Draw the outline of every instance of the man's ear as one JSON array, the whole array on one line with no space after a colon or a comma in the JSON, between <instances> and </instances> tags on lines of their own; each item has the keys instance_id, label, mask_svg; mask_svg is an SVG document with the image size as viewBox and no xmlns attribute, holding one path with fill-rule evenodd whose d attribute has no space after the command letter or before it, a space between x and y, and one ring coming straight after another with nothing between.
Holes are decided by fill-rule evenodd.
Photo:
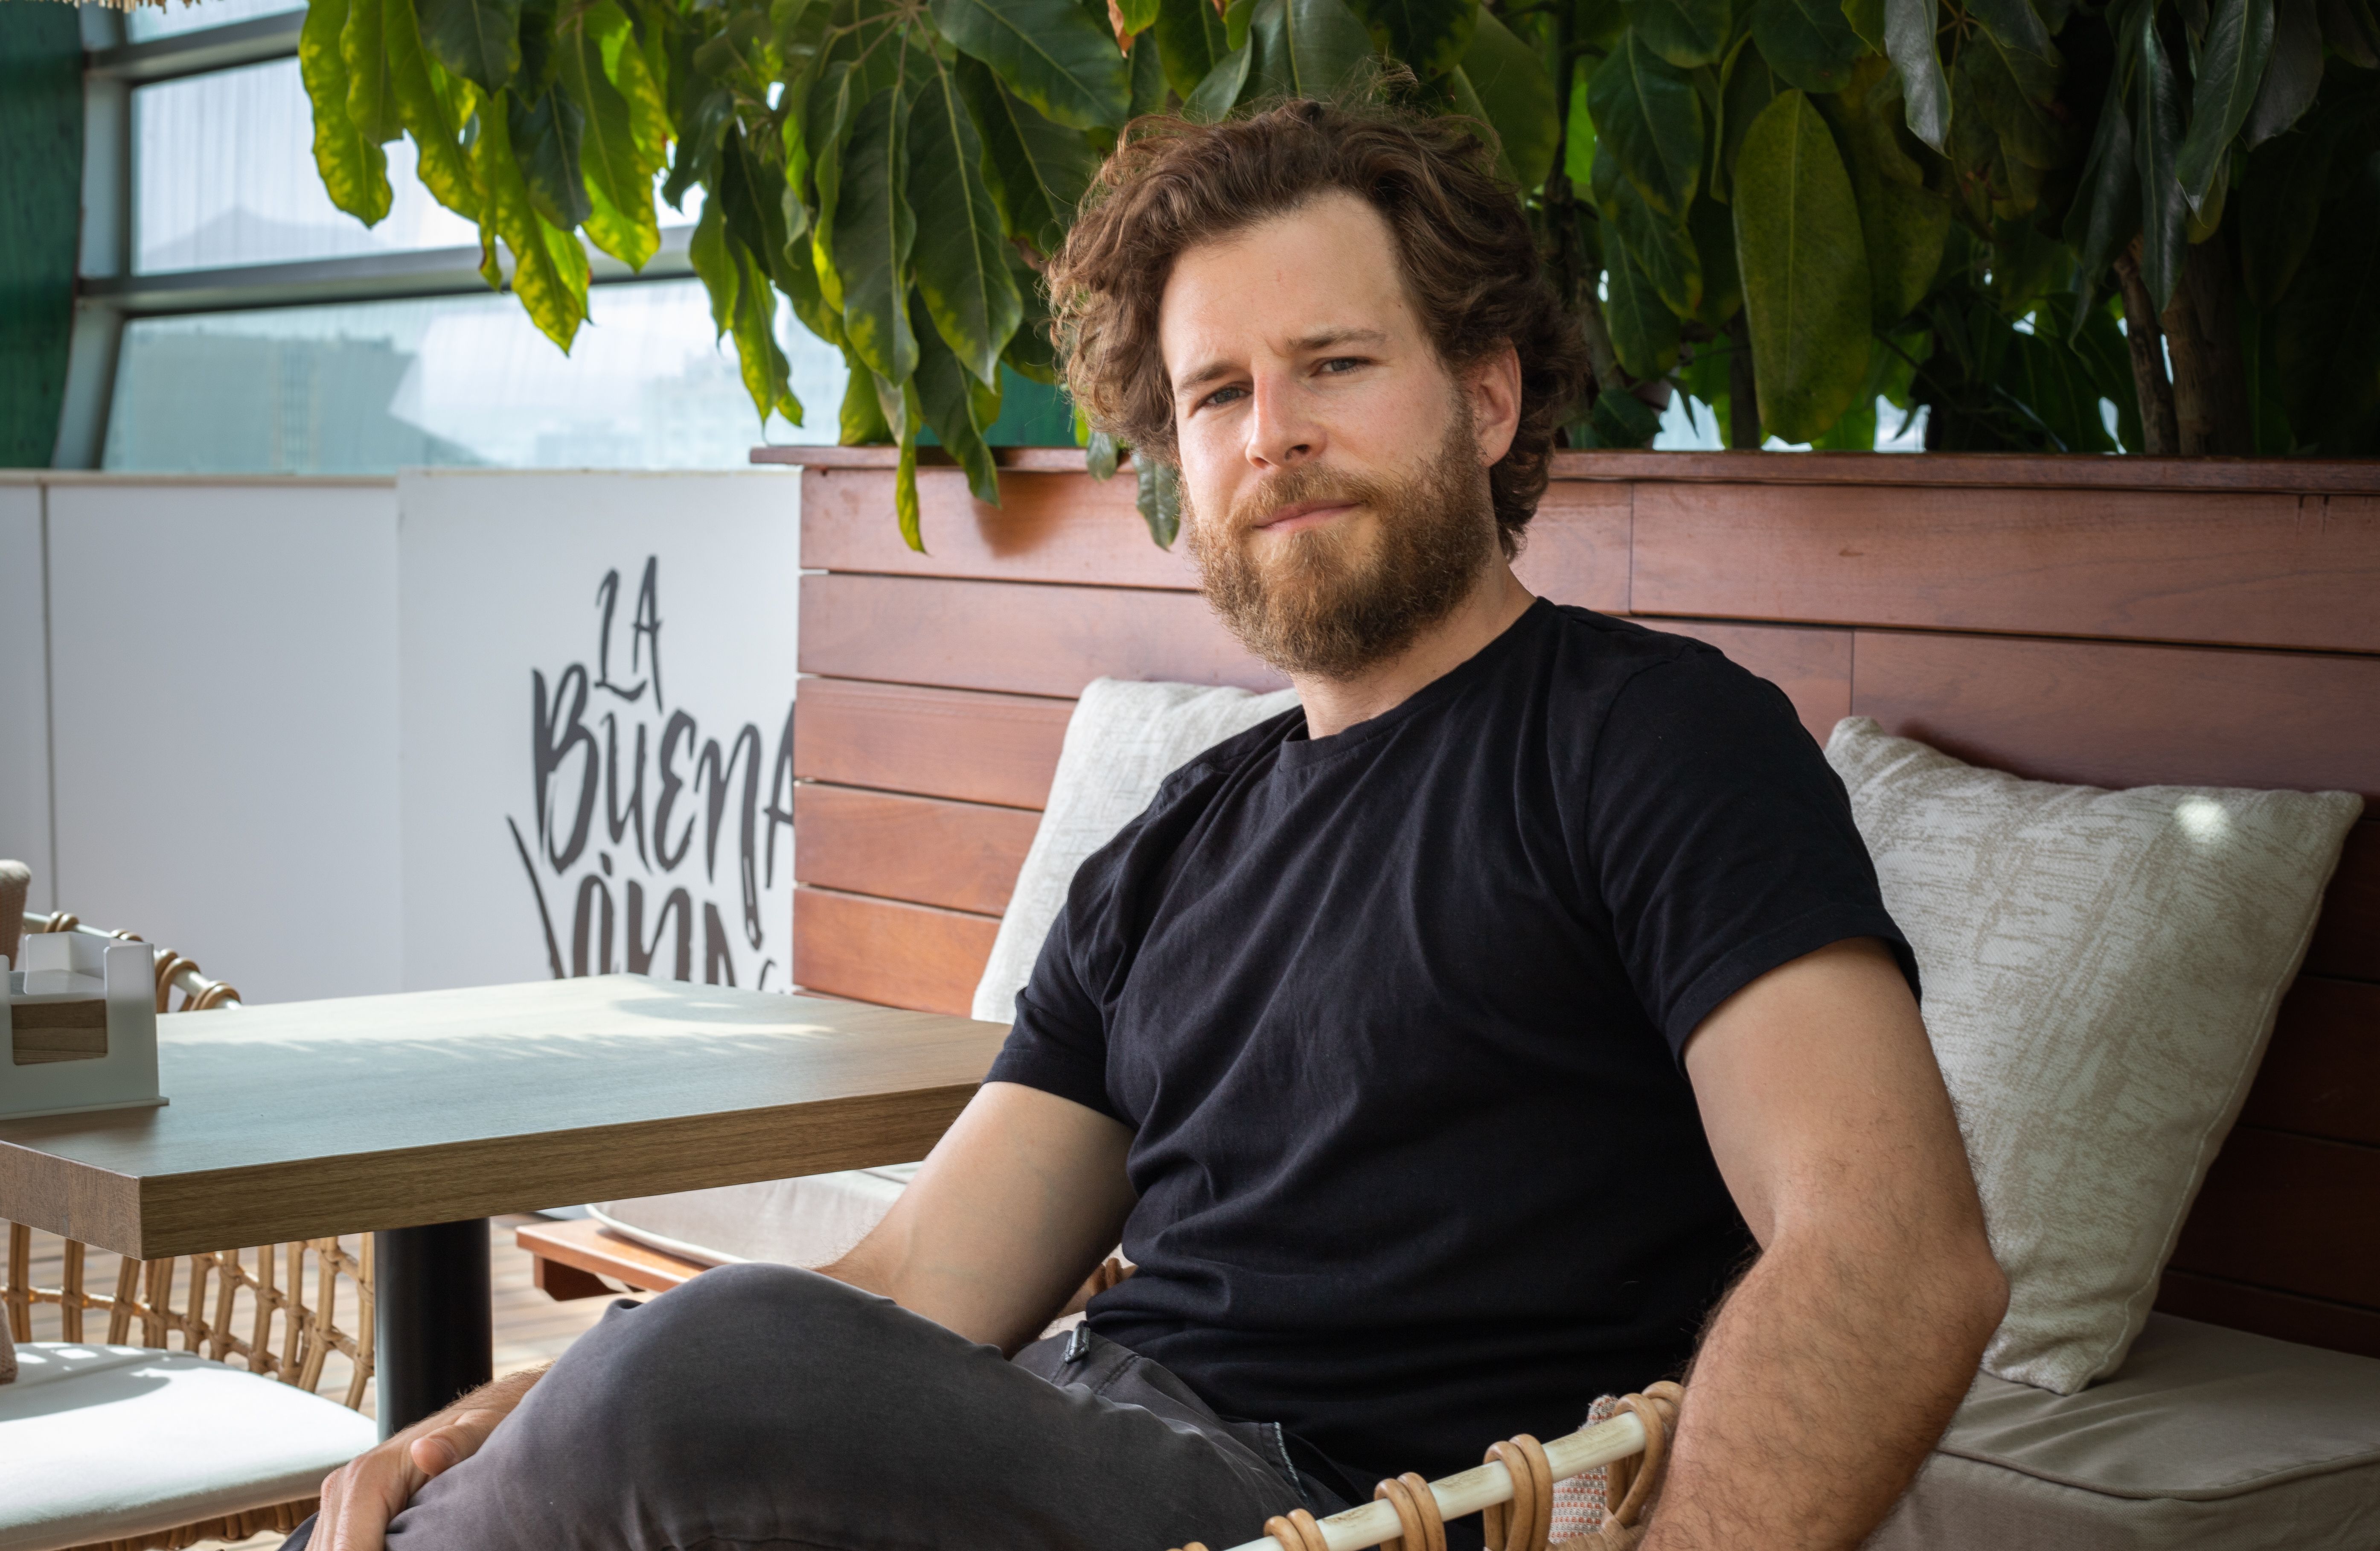
<instances>
[{"instance_id":1,"label":"man's ear","mask_svg":"<svg viewBox=\"0 0 2380 1551\"><path fill-rule=\"evenodd\" d=\"M1522 397L1520 368L1516 349L1509 341L1464 371L1463 386L1470 405L1482 466L1491 466L1501 459L1510 449L1517 430Z\"/></svg>"}]
</instances>

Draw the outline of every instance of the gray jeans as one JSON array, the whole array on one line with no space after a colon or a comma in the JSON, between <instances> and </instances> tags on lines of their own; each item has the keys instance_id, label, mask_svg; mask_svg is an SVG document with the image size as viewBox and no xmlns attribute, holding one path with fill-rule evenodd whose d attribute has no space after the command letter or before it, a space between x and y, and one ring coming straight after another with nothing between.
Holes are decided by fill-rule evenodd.
<instances>
[{"instance_id":1,"label":"gray jeans","mask_svg":"<svg viewBox=\"0 0 2380 1551\"><path fill-rule=\"evenodd\" d=\"M673 1551L759 1546L844 1551L1165 1551L1195 1539L1223 1548L1257 1537L1266 1517L1305 1505L1320 1517L1347 1506L1290 1463L1279 1429L1257 1422L1223 1422L1165 1368L1087 1333L1038 1341L1009 1361L891 1302L804 1270L750 1264L714 1270L647 1304L620 1301L567 1351L475 1457L431 1483L390 1526L390 1551ZM285 1542L284 1551L308 1545L311 1520Z\"/></svg>"}]
</instances>

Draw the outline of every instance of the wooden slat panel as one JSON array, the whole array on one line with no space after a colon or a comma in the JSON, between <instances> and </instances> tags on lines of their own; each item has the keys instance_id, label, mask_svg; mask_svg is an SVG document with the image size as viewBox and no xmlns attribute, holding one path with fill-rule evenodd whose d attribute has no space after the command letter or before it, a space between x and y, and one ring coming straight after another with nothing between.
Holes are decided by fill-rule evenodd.
<instances>
[{"instance_id":1,"label":"wooden slat panel","mask_svg":"<svg viewBox=\"0 0 2380 1551\"><path fill-rule=\"evenodd\" d=\"M2380 1233L2373 1232L2374 1203L2380 1203L2380 1149L2309 1139L2253 1127L2236 1128L2216 1157L2171 1260L2175 1268L2364 1308L2380 1309Z\"/></svg>"},{"instance_id":2,"label":"wooden slat panel","mask_svg":"<svg viewBox=\"0 0 2380 1551\"><path fill-rule=\"evenodd\" d=\"M1038 822L1032 811L803 783L795 792L796 880L801 883L895 899L995 915L1003 910Z\"/></svg>"},{"instance_id":3,"label":"wooden slat panel","mask_svg":"<svg viewBox=\"0 0 2380 1551\"><path fill-rule=\"evenodd\" d=\"M1287 680L1245 653L1195 592L844 574L805 577L801 592L800 662L806 672L924 685L1070 697L1097 677L1237 685L1260 690L1281 687Z\"/></svg>"},{"instance_id":4,"label":"wooden slat panel","mask_svg":"<svg viewBox=\"0 0 2380 1551\"><path fill-rule=\"evenodd\" d=\"M893 476L889 470L813 470L805 472L803 489L803 560L806 567L834 571L1196 589L1196 568L1180 542L1170 552L1155 546L1135 506L1135 486L1128 474L1102 483L1080 475L1010 471L1002 475L1000 507L975 501L957 469L926 469L918 473L923 556L906 547L892 519ZM1560 602L1617 613L1628 607L1630 495L1626 486L1572 482L1550 487L1532 524L1518 570L1532 589Z\"/></svg>"},{"instance_id":5,"label":"wooden slat panel","mask_svg":"<svg viewBox=\"0 0 2380 1551\"><path fill-rule=\"evenodd\" d=\"M915 1010L966 1016L999 926L995 918L802 886L795 893L795 981L807 990Z\"/></svg>"},{"instance_id":6,"label":"wooden slat panel","mask_svg":"<svg viewBox=\"0 0 2380 1551\"><path fill-rule=\"evenodd\" d=\"M2039 778L2099 785L2190 784L2349 790L2380 800L2380 658L1860 630L1854 643L1852 714L1876 717L1888 731L1925 740L1970 761Z\"/></svg>"},{"instance_id":7,"label":"wooden slat panel","mask_svg":"<svg viewBox=\"0 0 2380 1551\"><path fill-rule=\"evenodd\" d=\"M801 778L1038 810L1046 799L1074 703L1069 701L808 678L801 682L795 704L795 773Z\"/></svg>"},{"instance_id":8,"label":"wooden slat panel","mask_svg":"<svg viewBox=\"0 0 2380 1551\"><path fill-rule=\"evenodd\" d=\"M919 469L920 527L927 553L920 555L903 543L893 519L893 473L888 470L808 470L802 482L802 559L805 567L838 571L1112 584L1190 590L1197 585L1195 565L1180 542L1170 552L1156 546L1135 507L1135 482L1129 470L1104 483L1079 474L1004 471L1001 482L1002 504L996 507L974 500L961 470Z\"/></svg>"},{"instance_id":9,"label":"wooden slat panel","mask_svg":"<svg viewBox=\"0 0 2380 1551\"><path fill-rule=\"evenodd\" d=\"M1689 636L1718 647L1737 664L1780 687L1793 702L1806 729L1823 746L1837 722L1851 714L1852 656L1852 631L1787 626L1747 625L1704 620L1642 617L1636 621L1652 629Z\"/></svg>"},{"instance_id":10,"label":"wooden slat panel","mask_svg":"<svg viewBox=\"0 0 2380 1551\"><path fill-rule=\"evenodd\" d=\"M2268 1050L2240 1117L2240 1123L2380 1147L2380 985L2302 974L2284 1000Z\"/></svg>"},{"instance_id":11,"label":"wooden slat panel","mask_svg":"<svg viewBox=\"0 0 2380 1551\"><path fill-rule=\"evenodd\" d=\"M2338 868L2325 893L2323 911L2305 963L2305 972L2380 982L2380 816L2369 816L2350 831Z\"/></svg>"},{"instance_id":12,"label":"wooden slat panel","mask_svg":"<svg viewBox=\"0 0 2380 1551\"><path fill-rule=\"evenodd\" d=\"M1526 530L1524 548L1514 566L1517 575L1531 591L1557 602L1617 615L1630 609L1630 489L1625 485L1571 482L1550 484Z\"/></svg>"},{"instance_id":13,"label":"wooden slat panel","mask_svg":"<svg viewBox=\"0 0 2380 1551\"><path fill-rule=\"evenodd\" d=\"M2159 1312L2312 1346L2370 1357L2380 1357L2380 1312L2277 1292L2219 1278L2168 1269L2165 1275L2155 1304Z\"/></svg>"},{"instance_id":14,"label":"wooden slat panel","mask_svg":"<svg viewBox=\"0 0 2380 1551\"><path fill-rule=\"evenodd\" d=\"M1733 485L1665 485L1646 482L1635 487L1633 606L1638 612L2352 651L2380 651L2380 496Z\"/></svg>"}]
</instances>

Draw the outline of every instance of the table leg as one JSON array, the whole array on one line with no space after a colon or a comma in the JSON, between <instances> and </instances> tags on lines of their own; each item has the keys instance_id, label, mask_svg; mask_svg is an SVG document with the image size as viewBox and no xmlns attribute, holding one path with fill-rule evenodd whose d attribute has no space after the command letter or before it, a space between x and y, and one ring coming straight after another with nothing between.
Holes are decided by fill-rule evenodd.
<instances>
[{"instance_id":1,"label":"table leg","mask_svg":"<svg viewBox=\"0 0 2380 1551\"><path fill-rule=\"evenodd\" d=\"M482 1218L382 1231L375 1233L377 1414L383 1440L489 1380L492 1375L492 1304L488 1221Z\"/></svg>"}]
</instances>

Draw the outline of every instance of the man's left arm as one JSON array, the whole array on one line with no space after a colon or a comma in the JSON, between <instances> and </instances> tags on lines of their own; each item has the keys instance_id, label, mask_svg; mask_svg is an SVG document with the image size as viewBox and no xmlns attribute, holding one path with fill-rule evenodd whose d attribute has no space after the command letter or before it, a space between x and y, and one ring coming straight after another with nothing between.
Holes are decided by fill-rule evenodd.
<instances>
[{"instance_id":1,"label":"man's left arm","mask_svg":"<svg viewBox=\"0 0 2380 1551\"><path fill-rule=\"evenodd\" d=\"M1889 952L1872 938L1840 943L1767 972L1721 1004L1695 1029L1683 1057L1715 1156L1762 1252L1714 1316L1694 1362L1666 1487L1643 1551L1796 1551L1855 1546L1891 1508L1949 1423L2006 1307L2006 1280L1993 1258L1954 1115L1911 991Z\"/></svg>"}]
</instances>

